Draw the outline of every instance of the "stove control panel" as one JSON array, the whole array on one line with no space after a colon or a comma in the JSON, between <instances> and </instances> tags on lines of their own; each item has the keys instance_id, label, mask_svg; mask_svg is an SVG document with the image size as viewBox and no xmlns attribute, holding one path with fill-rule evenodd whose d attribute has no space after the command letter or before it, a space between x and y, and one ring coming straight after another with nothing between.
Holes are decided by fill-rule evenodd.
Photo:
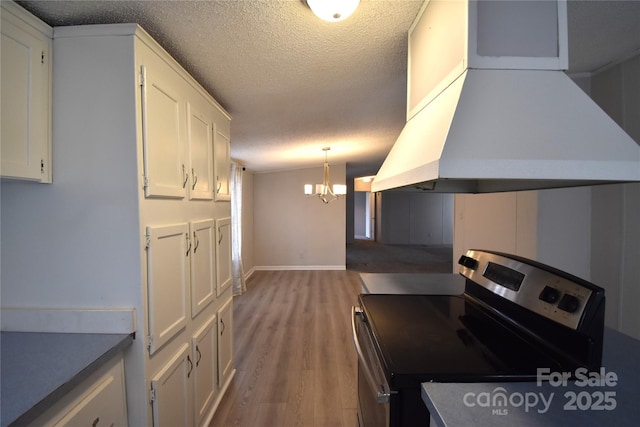
<instances>
[{"instance_id":1,"label":"stove control panel","mask_svg":"<svg viewBox=\"0 0 640 427\"><path fill-rule=\"evenodd\" d=\"M470 250L459 259L460 269L460 274L475 283L500 296L556 322L571 328L577 329L584 314L586 306L593 293L596 286L577 278L573 281L571 276L539 263L510 255L477 250Z\"/></svg>"}]
</instances>

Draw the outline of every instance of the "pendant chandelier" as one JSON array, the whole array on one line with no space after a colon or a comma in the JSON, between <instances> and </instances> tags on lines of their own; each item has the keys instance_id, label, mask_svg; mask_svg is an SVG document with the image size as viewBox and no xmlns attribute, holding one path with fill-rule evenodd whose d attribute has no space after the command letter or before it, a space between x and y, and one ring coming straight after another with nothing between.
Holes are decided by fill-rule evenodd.
<instances>
[{"instance_id":1,"label":"pendant chandelier","mask_svg":"<svg viewBox=\"0 0 640 427\"><path fill-rule=\"evenodd\" d=\"M329 180L329 166L327 156L330 147L324 147L323 150L325 153L323 184L315 184L315 193L314 190L314 185L310 184L304 184L304 193L308 196L315 195L326 204L345 196L347 191L347 186L343 184L336 184L331 187Z\"/></svg>"}]
</instances>

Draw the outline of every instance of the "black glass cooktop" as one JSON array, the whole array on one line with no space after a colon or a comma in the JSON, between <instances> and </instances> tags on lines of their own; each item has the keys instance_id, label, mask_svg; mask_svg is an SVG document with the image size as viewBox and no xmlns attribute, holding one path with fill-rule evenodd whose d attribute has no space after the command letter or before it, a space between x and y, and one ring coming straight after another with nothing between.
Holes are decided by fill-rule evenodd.
<instances>
[{"instance_id":1,"label":"black glass cooktop","mask_svg":"<svg viewBox=\"0 0 640 427\"><path fill-rule=\"evenodd\" d=\"M366 294L359 297L379 351L391 387L401 387L405 383L432 381L442 382L509 381L535 380L538 367L550 367L552 371L560 369L560 364L530 339L503 324L462 296L396 295Z\"/></svg>"}]
</instances>

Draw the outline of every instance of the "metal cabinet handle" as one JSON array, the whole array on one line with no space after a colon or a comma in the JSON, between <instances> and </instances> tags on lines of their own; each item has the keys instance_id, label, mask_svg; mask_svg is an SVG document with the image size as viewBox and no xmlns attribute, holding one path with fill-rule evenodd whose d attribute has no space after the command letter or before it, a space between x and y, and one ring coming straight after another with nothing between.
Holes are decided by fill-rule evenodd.
<instances>
[{"instance_id":1,"label":"metal cabinet handle","mask_svg":"<svg viewBox=\"0 0 640 427\"><path fill-rule=\"evenodd\" d=\"M187 361L189 365L187 376L189 378L191 373L192 373L193 368L193 364L191 360L189 355L187 355Z\"/></svg>"},{"instance_id":2,"label":"metal cabinet handle","mask_svg":"<svg viewBox=\"0 0 640 427\"><path fill-rule=\"evenodd\" d=\"M198 180L197 174L195 172L193 168L192 169L192 177L193 179L192 190L194 190Z\"/></svg>"},{"instance_id":3,"label":"metal cabinet handle","mask_svg":"<svg viewBox=\"0 0 640 427\"><path fill-rule=\"evenodd\" d=\"M198 357L197 358L196 363L196 367L198 367L200 362L202 358L202 355L199 349L199 346L196 345L196 352Z\"/></svg>"},{"instance_id":4,"label":"metal cabinet handle","mask_svg":"<svg viewBox=\"0 0 640 427\"><path fill-rule=\"evenodd\" d=\"M195 243L195 245L193 249L193 253L195 254L199 245L199 240L195 231L194 231L193 235Z\"/></svg>"},{"instance_id":5,"label":"metal cabinet handle","mask_svg":"<svg viewBox=\"0 0 640 427\"><path fill-rule=\"evenodd\" d=\"M92 427L96 427L98 424L100 420L100 419L98 416L92 423Z\"/></svg>"},{"instance_id":6,"label":"metal cabinet handle","mask_svg":"<svg viewBox=\"0 0 640 427\"><path fill-rule=\"evenodd\" d=\"M365 359L358 339L355 322L356 315L363 315L362 311L360 308L352 306L351 322L352 326L352 336L355 349L363 372L368 383L373 390L378 390L376 397L378 403L383 404L388 403L390 398L391 392L387 384L378 384L375 379L371 371L371 368L367 363Z\"/></svg>"},{"instance_id":7,"label":"metal cabinet handle","mask_svg":"<svg viewBox=\"0 0 640 427\"><path fill-rule=\"evenodd\" d=\"M220 333L221 337L222 336L226 328L223 320L222 319L220 320L222 327Z\"/></svg>"},{"instance_id":8,"label":"metal cabinet handle","mask_svg":"<svg viewBox=\"0 0 640 427\"><path fill-rule=\"evenodd\" d=\"M219 236L220 235L218 240L218 244L220 245L223 239L223 235L220 226L218 229Z\"/></svg>"},{"instance_id":9,"label":"metal cabinet handle","mask_svg":"<svg viewBox=\"0 0 640 427\"><path fill-rule=\"evenodd\" d=\"M186 171L185 165L183 163L182 167L183 177L183 182L182 187L185 188L187 183L189 179L189 176L187 172Z\"/></svg>"},{"instance_id":10,"label":"metal cabinet handle","mask_svg":"<svg viewBox=\"0 0 640 427\"><path fill-rule=\"evenodd\" d=\"M186 238L188 245L187 251L186 252L186 256L188 256L190 252L191 248L191 241L188 233L185 233Z\"/></svg>"},{"instance_id":11,"label":"metal cabinet handle","mask_svg":"<svg viewBox=\"0 0 640 427\"><path fill-rule=\"evenodd\" d=\"M218 193L219 195L222 186L222 182L219 182L217 186L216 193ZM220 177L216 176L216 180L219 180L219 178Z\"/></svg>"}]
</instances>

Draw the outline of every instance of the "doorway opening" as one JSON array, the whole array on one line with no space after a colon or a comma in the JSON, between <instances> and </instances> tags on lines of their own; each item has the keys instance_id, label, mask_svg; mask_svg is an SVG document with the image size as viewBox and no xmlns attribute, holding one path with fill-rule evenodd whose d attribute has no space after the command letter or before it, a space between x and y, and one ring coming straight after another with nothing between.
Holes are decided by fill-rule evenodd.
<instances>
[{"instance_id":1,"label":"doorway opening","mask_svg":"<svg viewBox=\"0 0 640 427\"><path fill-rule=\"evenodd\" d=\"M361 240L375 240L375 195L370 192L354 192L354 238Z\"/></svg>"}]
</instances>

